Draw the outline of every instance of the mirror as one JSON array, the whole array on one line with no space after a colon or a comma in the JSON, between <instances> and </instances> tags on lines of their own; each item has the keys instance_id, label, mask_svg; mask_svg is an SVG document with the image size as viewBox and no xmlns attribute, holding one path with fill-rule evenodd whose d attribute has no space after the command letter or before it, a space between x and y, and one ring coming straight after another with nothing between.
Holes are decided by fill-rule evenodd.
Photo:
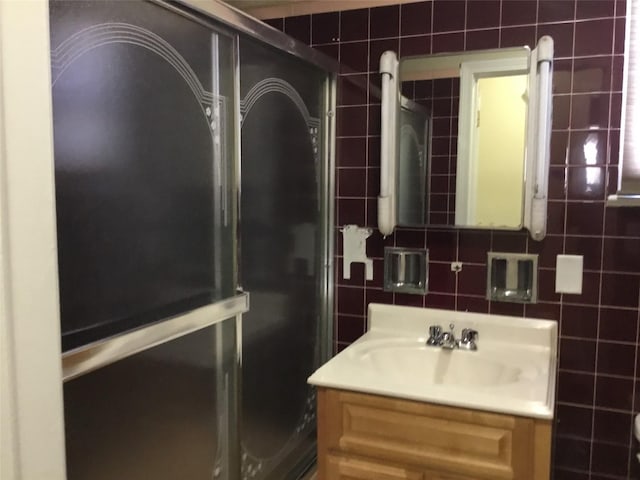
<instances>
[{"instance_id":1,"label":"mirror","mask_svg":"<svg viewBox=\"0 0 640 480\"><path fill-rule=\"evenodd\" d=\"M391 205L395 212L394 224L405 226L441 225L468 228L481 228L517 230L527 226L535 237L544 237L546 210L546 179L548 172L548 144L550 136L550 81L553 40L544 36L545 48L541 57L537 47L533 52L527 47L476 51L403 58L396 66L384 54L380 64L383 76L383 113L385 107L385 89L395 88L396 113L387 109L387 126L395 131L387 136L385 149L384 112L382 137L383 175L391 173L392 179L386 179L387 191L394 183L397 192ZM540 63L547 63L547 77L540 81ZM385 153L390 156L387 169L384 163ZM398 83L390 86L394 73ZM385 196L382 191L379 203L384 204Z\"/></svg>"}]
</instances>

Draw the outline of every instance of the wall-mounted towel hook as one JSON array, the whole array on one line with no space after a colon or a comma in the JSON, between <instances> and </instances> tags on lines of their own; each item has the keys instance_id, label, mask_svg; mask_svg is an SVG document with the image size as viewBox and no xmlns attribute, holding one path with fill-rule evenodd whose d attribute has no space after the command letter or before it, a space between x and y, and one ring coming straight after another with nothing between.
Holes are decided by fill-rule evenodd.
<instances>
[{"instance_id":1,"label":"wall-mounted towel hook","mask_svg":"<svg viewBox=\"0 0 640 480\"><path fill-rule=\"evenodd\" d=\"M366 239L372 235L373 231L371 228L363 228L356 225L345 225L341 230L343 237L343 279L350 279L350 273L351 263L365 263L366 280L373 280L373 260L366 257Z\"/></svg>"}]
</instances>

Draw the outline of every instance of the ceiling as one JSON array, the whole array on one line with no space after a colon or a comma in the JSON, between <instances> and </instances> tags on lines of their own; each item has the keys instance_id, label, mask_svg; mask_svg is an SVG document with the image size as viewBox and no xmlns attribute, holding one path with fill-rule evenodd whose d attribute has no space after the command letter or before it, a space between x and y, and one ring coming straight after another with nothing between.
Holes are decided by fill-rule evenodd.
<instances>
[{"instance_id":1,"label":"ceiling","mask_svg":"<svg viewBox=\"0 0 640 480\"><path fill-rule=\"evenodd\" d=\"M416 2L421 0L224 0L228 3L258 18L265 19L326 12L333 11L366 8L385 5Z\"/></svg>"}]
</instances>

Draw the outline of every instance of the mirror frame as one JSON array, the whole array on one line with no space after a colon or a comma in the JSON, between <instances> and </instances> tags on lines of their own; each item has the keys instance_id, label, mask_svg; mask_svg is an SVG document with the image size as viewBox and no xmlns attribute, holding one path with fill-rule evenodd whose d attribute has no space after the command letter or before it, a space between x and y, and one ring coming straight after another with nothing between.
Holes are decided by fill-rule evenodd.
<instances>
[{"instance_id":1,"label":"mirror frame","mask_svg":"<svg viewBox=\"0 0 640 480\"><path fill-rule=\"evenodd\" d=\"M523 227L528 229L533 240L542 240L546 234L549 159L552 107L551 82L553 58L553 38L544 35L534 50L524 47L438 54L429 57L437 63L430 67L433 79L460 76L461 62L475 60L493 60L505 57L505 52L512 52L517 56L526 56L529 76L529 105L527 117ZM378 223L380 232L385 236L391 234L395 228L397 219L397 173L399 150L399 109L403 98L400 92L401 79L409 80L424 79L415 75L417 62L425 61L424 57L407 57L400 63L394 51L387 51L382 54L380 61L380 72L382 76L381 183L381 192L378 198ZM473 226L467 227L454 225L453 228L482 228Z\"/></svg>"}]
</instances>

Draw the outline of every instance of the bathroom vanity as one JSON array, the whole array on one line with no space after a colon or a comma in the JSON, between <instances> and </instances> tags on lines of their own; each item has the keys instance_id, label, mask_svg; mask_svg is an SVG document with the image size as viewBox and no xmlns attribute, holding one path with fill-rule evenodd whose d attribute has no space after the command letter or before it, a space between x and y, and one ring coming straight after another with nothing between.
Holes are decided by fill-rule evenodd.
<instances>
[{"instance_id":1,"label":"bathroom vanity","mask_svg":"<svg viewBox=\"0 0 640 480\"><path fill-rule=\"evenodd\" d=\"M321 387L318 392L318 459L319 479L344 480L350 479L375 480L463 480L490 479L547 480L549 476L551 441L551 421L458 408Z\"/></svg>"},{"instance_id":2,"label":"bathroom vanity","mask_svg":"<svg viewBox=\"0 0 640 480\"><path fill-rule=\"evenodd\" d=\"M318 464L319 480L375 479L436 480L548 480L550 468L551 434L555 388L557 325L551 321L482 314L370 304L367 333L312 375L308 381L318 387ZM477 351L427 344L427 332L436 324L453 325L454 336L466 328L478 331Z\"/></svg>"}]
</instances>

